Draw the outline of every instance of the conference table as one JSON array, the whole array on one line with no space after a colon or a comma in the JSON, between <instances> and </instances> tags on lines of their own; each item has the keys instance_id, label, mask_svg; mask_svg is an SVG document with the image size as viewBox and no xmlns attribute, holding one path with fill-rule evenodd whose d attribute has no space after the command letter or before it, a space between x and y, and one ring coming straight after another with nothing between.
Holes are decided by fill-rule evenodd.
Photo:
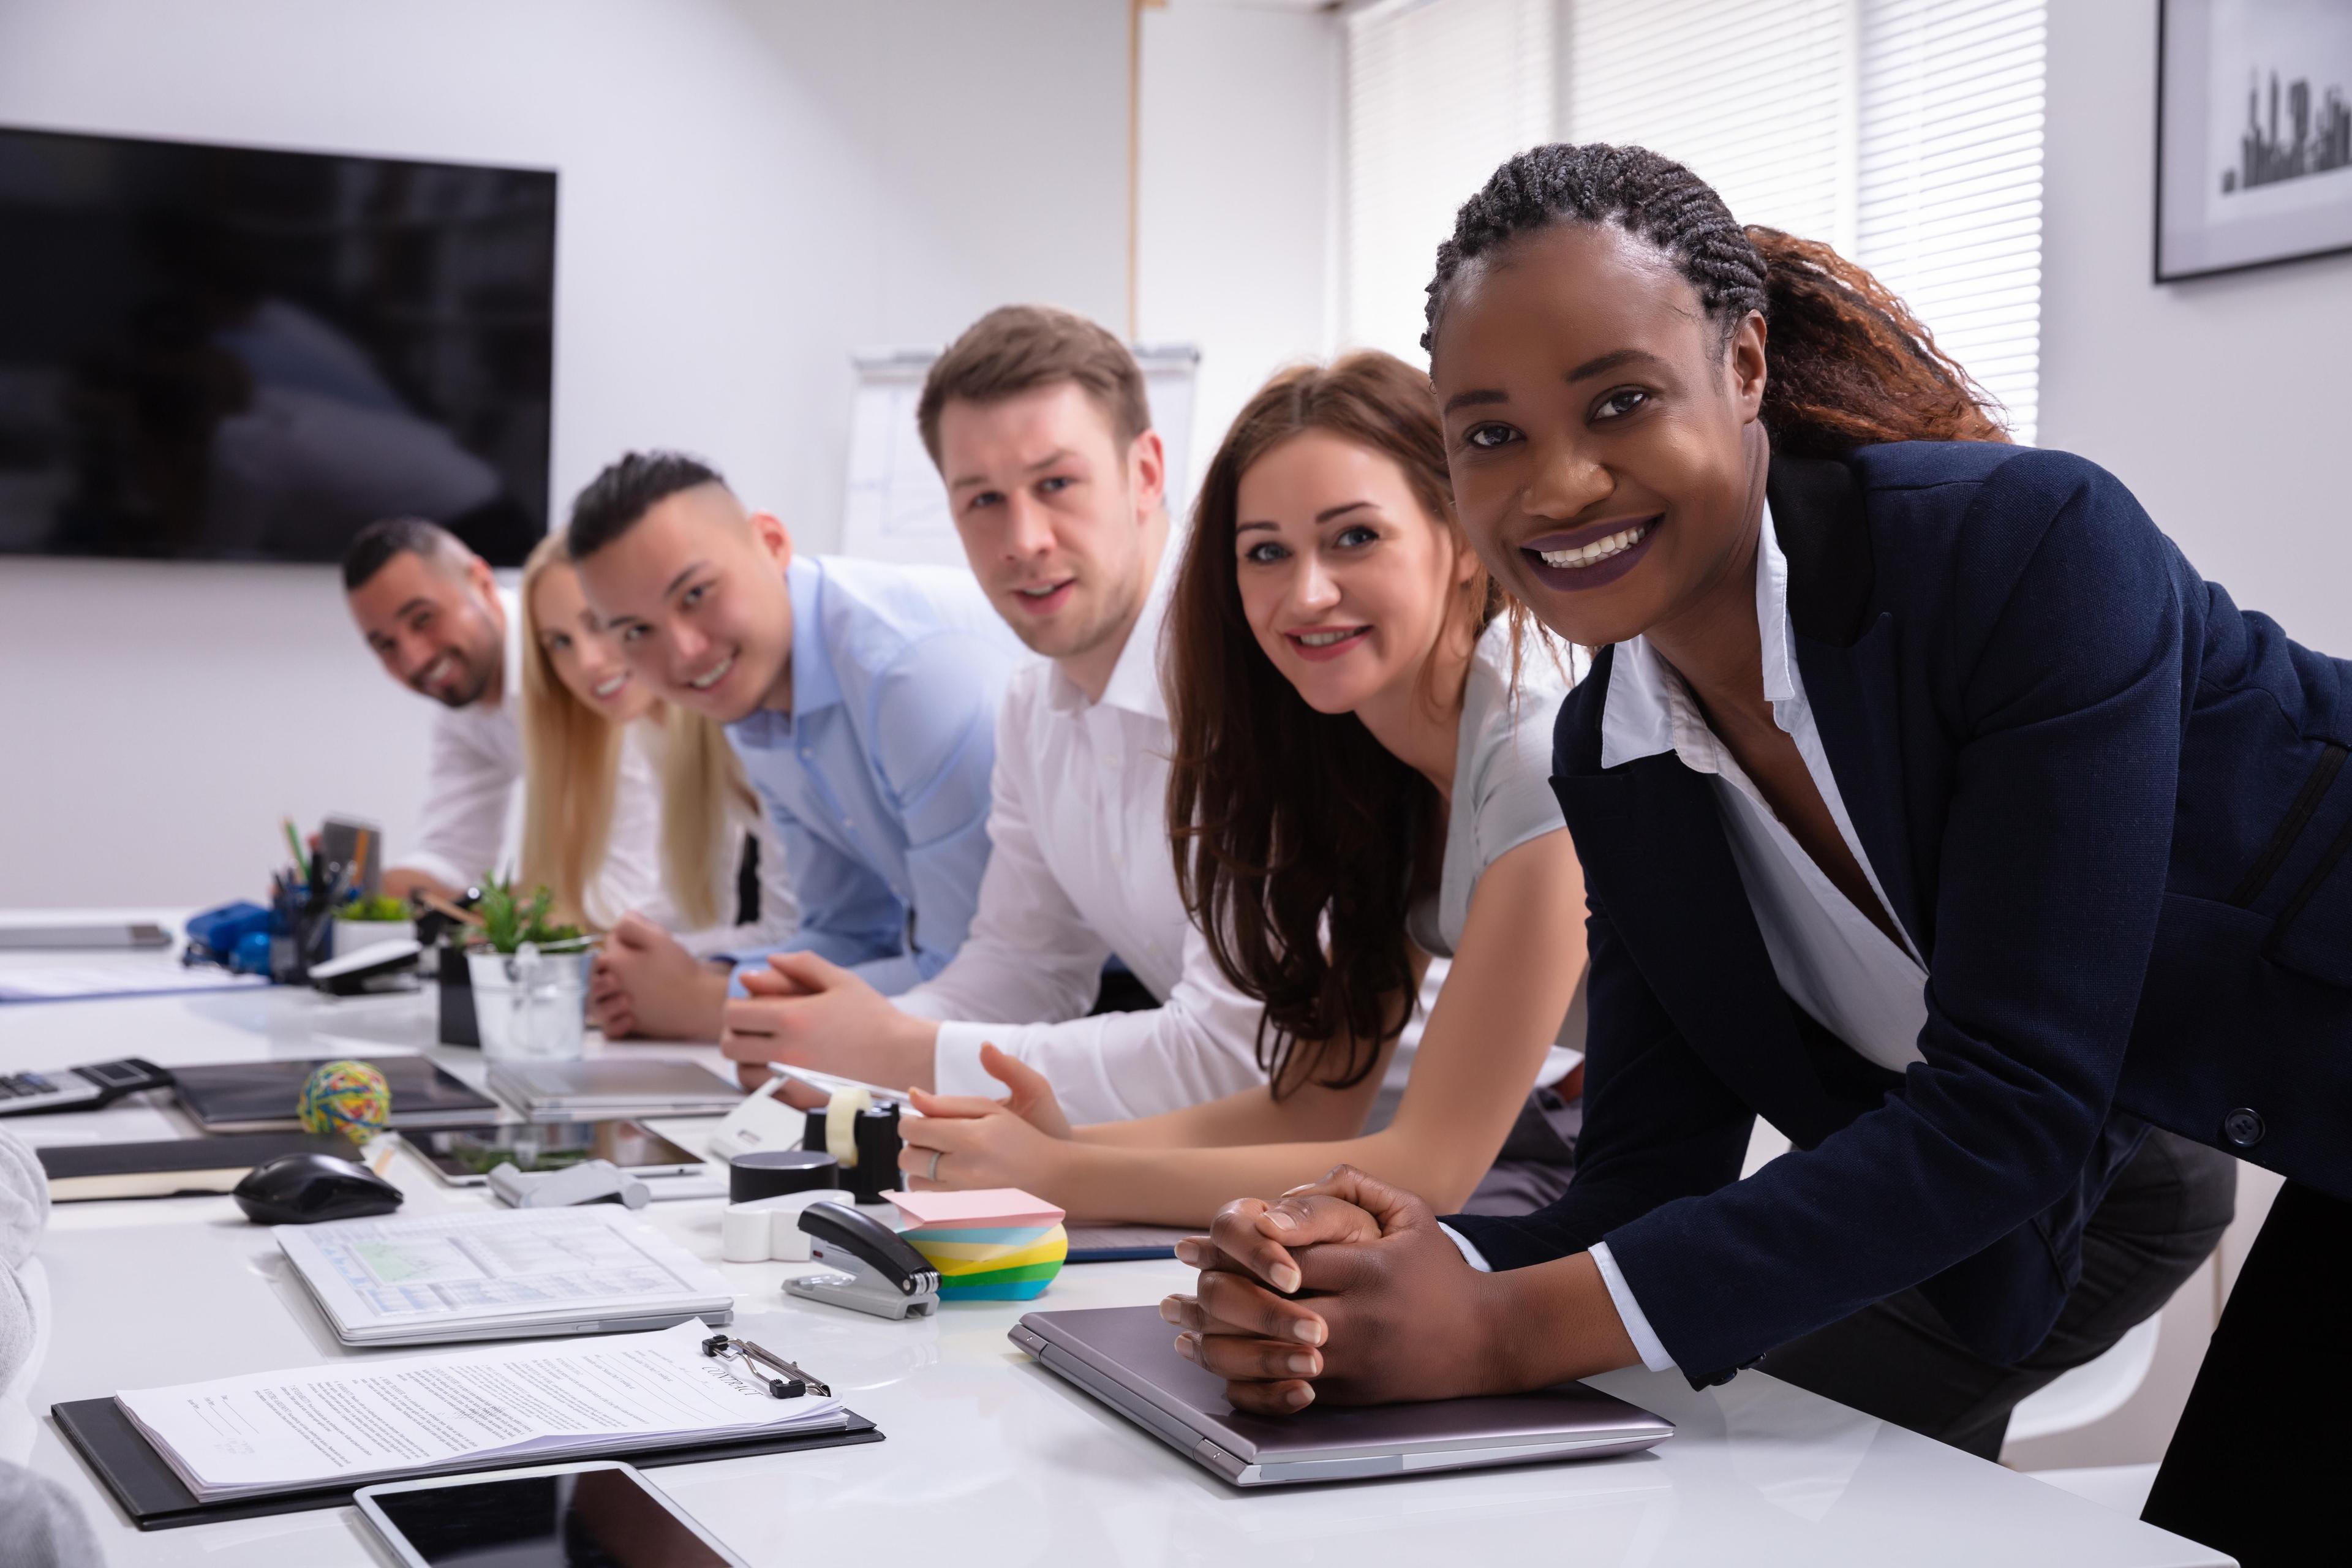
<instances>
[{"instance_id":1,"label":"conference table","mask_svg":"<svg viewBox=\"0 0 2352 1568\"><path fill-rule=\"evenodd\" d=\"M881 1443L650 1468L649 1478L753 1564L1116 1564L1343 1563L1354 1568L1459 1562L1720 1568L1726 1564L2064 1564L2068 1568L2190 1568L2230 1559L2098 1505L1752 1372L1700 1392L1675 1374L1622 1370L1592 1384L1672 1419L1677 1434L1651 1453L1617 1458L1260 1490L1234 1489L1029 1362L1005 1337L1029 1303L946 1303L934 1318L891 1322L783 1295L782 1279L815 1265L720 1263L719 1198L654 1204L642 1216L720 1269L737 1292L735 1330L806 1364L887 1436ZM113 1565L201 1563L210 1568L320 1568L391 1563L350 1507L144 1532L132 1527L48 1420L53 1403L373 1354L340 1348L263 1228L247 1223L226 1195L58 1205L26 1277L44 1315L34 1360L0 1395L0 1454L56 1479L82 1505ZM139 1055L166 1068L204 1062L423 1053L479 1087L480 1052L439 1047L431 990L346 998L278 987L0 1005L0 1073ZM1192 1278L1171 1260L1066 1267L1037 1308L1151 1304ZM160 1094L67 1117L12 1120L45 1142L108 1142L192 1135L194 1127ZM416 1214L492 1205L483 1189L449 1187L404 1149L385 1168ZM177 958L154 952L0 956L0 975L59 965L152 975ZM715 1047L605 1043L590 1035L590 1052L667 1053L724 1067ZM712 1121L667 1121L656 1126L698 1151Z\"/></svg>"}]
</instances>

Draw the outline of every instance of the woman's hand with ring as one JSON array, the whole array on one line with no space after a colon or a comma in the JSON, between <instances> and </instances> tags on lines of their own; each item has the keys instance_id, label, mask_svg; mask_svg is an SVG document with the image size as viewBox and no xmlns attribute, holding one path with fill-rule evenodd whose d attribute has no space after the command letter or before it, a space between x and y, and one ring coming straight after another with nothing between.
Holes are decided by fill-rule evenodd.
<instances>
[{"instance_id":1,"label":"woman's hand with ring","mask_svg":"<svg viewBox=\"0 0 2352 1568\"><path fill-rule=\"evenodd\" d=\"M1012 1091L1006 1100L935 1095L923 1090L910 1090L909 1106L919 1114L902 1120L900 1165L914 1190L1016 1187L1068 1207L1065 1195L1072 1189L1065 1173L1078 1146L1070 1142L1068 1124L1043 1076L991 1046L982 1047L982 1064ZM951 1154L958 1161L954 1172L943 1172L943 1160Z\"/></svg>"}]
</instances>

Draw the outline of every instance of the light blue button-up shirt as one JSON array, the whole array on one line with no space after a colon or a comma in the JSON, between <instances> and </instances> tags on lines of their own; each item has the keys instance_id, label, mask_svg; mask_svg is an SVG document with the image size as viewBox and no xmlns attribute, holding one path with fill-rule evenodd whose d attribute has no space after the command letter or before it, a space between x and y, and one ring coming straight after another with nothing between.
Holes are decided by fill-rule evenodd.
<instances>
[{"instance_id":1,"label":"light blue button-up shirt","mask_svg":"<svg viewBox=\"0 0 2352 1568\"><path fill-rule=\"evenodd\" d=\"M968 574L936 567L887 564L848 558L795 556L786 570L793 614L793 712L761 709L729 728L728 734L773 819L801 910L800 931L778 951L809 951L852 969L887 995L936 975L963 943L991 848L987 834L997 711L1005 679L1024 653Z\"/></svg>"}]
</instances>

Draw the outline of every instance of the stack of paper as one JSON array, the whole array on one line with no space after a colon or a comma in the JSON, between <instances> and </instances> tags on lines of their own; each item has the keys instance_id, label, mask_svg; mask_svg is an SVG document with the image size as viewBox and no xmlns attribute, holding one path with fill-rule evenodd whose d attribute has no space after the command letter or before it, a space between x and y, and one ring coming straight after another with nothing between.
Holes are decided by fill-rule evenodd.
<instances>
[{"instance_id":1,"label":"stack of paper","mask_svg":"<svg viewBox=\"0 0 2352 1568\"><path fill-rule=\"evenodd\" d=\"M697 1316L714 1325L731 1321L733 1290L716 1271L620 1207L591 1205L564 1209L470 1212L348 1220L273 1229L273 1236L346 1345L411 1344L538 1334L601 1332L663 1327Z\"/></svg>"},{"instance_id":2,"label":"stack of paper","mask_svg":"<svg viewBox=\"0 0 2352 1568\"><path fill-rule=\"evenodd\" d=\"M1025 1300L1038 1296L1061 1268L1069 1247L1063 1223L1065 1211L1016 1188L948 1192L889 1192L885 1194L910 1223L899 1235L939 1271L941 1300Z\"/></svg>"},{"instance_id":3,"label":"stack of paper","mask_svg":"<svg viewBox=\"0 0 2352 1568\"><path fill-rule=\"evenodd\" d=\"M776 1433L838 1430L848 1423L840 1400L810 1396L780 1400L700 1352L701 1329L683 1325L653 1332L337 1364L118 1394L115 1400L199 1501L477 1468L721 1441Z\"/></svg>"}]
</instances>

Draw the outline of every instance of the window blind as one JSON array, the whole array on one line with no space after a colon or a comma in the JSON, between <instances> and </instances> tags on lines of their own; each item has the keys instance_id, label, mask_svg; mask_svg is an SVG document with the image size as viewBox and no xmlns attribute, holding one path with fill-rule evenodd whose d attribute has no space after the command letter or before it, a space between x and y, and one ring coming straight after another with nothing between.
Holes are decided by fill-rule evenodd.
<instances>
[{"instance_id":1,"label":"window blind","mask_svg":"<svg viewBox=\"0 0 2352 1568\"><path fill-rule=\"evenodd\" d=\"M1507 157L1555 135L1555 0L1391 0L1354 11L1346 17L1346 337L1351 343L1387 350L1419 368L1428 362L1420 347L1425 295L1438 245L1452 232L1454 214Z\"/></svg>"},{"instance_id":2,"label":"window blind","mask_svg":"<svg viewBox=\"0 0 2352 1568\"><path fill-rule=\"evenodd\" d=\"M2014 437L2031 443L2037 425L2045 0L1384 0L1348 15L1347 326L1350 340L1391 350L1418 365L1423 290L1454 211L1509 153L1552 137L1646 145L1685 163L1717 188L1737 217L1826 241L1878 274L2003 408Z\"/></svg>"},{"instance_id":3,"label":"window blind","mask_svg":"<svg viewBox=\"0 0 2352 1568\"><path fill-rule=\"evenodd\" d=\"M1564 131L1568 140L1644 146L1686 164L1717 190L1739 222L1766 224L1850 249L1853 225L1853 0L1572 0L1567 8Z\"/></svg>"},{"instance_id":4,"label":"window blind","mask_svg":"<svg viewBox=\"0 0 2352 1568\"><path fill-rule=\"evenodd\" d=\"M2031 444L2037 426L2042 142L2046 0L1862 0L1860 17L1857 258L1905 299L1943 348L2003 404L2013 437Z\"/></svg>"}]
</instances>

